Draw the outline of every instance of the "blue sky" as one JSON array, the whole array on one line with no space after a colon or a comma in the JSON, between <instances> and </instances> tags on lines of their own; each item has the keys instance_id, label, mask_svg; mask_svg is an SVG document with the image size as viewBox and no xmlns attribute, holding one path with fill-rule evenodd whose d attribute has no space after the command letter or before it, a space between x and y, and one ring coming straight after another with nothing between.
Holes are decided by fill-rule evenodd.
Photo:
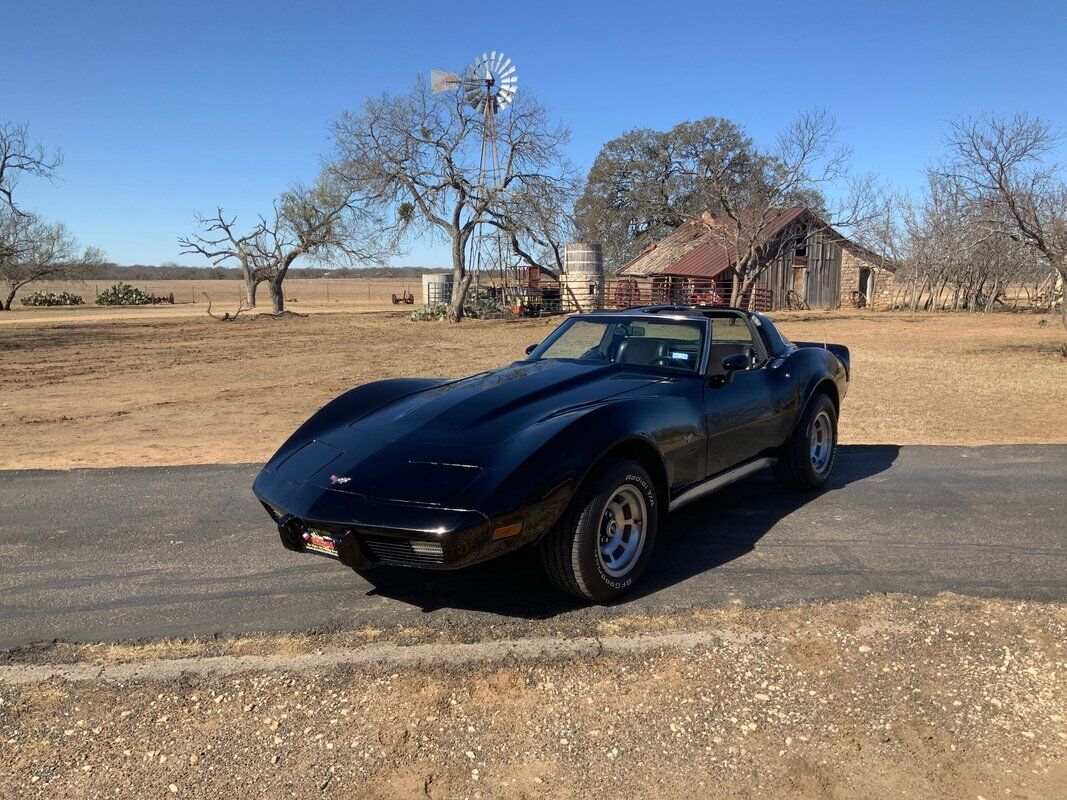
<instances>
[{"instance_id":1,"label":"blue sky","mask_svg":"<svg viewBox=\"0 0 1067 800\"><path fill-rule=\"evenodd\" d=\"M271 199L292 180L312 178L330 120L372 93L403 90L430 68L460 69L482 50L503 49L519 66L520 88L532 88L573 130L572 158L585 169L605 141L632 127L661 128L706 115L724 116L744 125L757 140L769 140L801 110L820 105L834 113L859 171L873 171L902 189L918 186L921 168L937 155L946 121L968 113L1029 111L1067 130L1067 2L1045 2L735 2L673 3L627 2L450 3L270 2L66 2L0 0L0 17L5 33L4 78L0 83L0 119L29 123L36 139L63 150L66 160L57 183L23 180L19 195L25 206L68 224L83 242L100 246L117 263L201 262L179 258L176 238L194 230L193 213L220 205L246 219L269 208ZM418 240L394 263L432 266L448 263L445 247Z\"/></svg>"}]
</instances>

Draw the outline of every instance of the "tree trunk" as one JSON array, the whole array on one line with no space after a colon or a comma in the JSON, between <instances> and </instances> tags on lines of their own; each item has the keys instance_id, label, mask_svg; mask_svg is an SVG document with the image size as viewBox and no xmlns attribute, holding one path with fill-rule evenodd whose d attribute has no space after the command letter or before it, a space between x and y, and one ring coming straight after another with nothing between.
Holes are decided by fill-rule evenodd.
<instances>
[{"instance_id":1,"label":"tree trunk","mask_svg":"<svg viewBox=\"0 0 1067 800\"><path fill-rule=\"evenodd\" d=\"M454 271L453 293L449 313L449 322L459 322L463 320L465 298L473 279L473 275L468 273L461 278L458 277L458 271Z\"/></svg>"},{"instance_id":2,"label":"tree trunk","mask_svg":"<svg viewBox=\"0 0 1067 800\"><path fill-rule=\"evenodd\" d=\"M256 308L256 297L258 286L261 281L250 276L246 276L245 280L246 286L246 303L249 308Z\"/></svg>"},{"instance_id":3,"label":"tree trunk","mask_svg":"<svg viewBox=\"0 0 1067 800\"><path fill-rule=\"evenodd\" d=\"M1059 291L1060 303L1061 321L1064 327L1067 328L1067 254L1059 258L1057 262L1054 262L1055 271L1052 281L1051 303L1055 303L1057 290Z\"/></svg>"},{"instance_id":4,"label":"tree trunk","mask_svg":"<svg viewBox=\"0 0 1067 800\"><path fill-rule=\"evenodd\" d=\"M283 313L285 309L284 304L283 283L284 275L280 275L268 282L268 287L272 305L273 313L277 315Z\"/></svg>"},{"instance_id":5,"label":"tree trunk","mask_svg":"<svg viewBox=\"0 0 1067 800\"><path fill-rule=\"evenodd\" d=\"M731 292L729 300L729 306L738 307L740 300L740 288L739 275L736 269L732 271L731 282Z\"/></svg>"},{"instance_id":6,"label":"tree trunk","mask_svg":"<svg viewBox=\"0 0 1067 800\"><path fill-rule=\"evenodd\" d=\"M7 296L5 301L0 305L0 310L7 311L11 311L11 306L17 292L18 288L12 288Z\"/></svg>"},{"instance_id":7,"label":"tree trunk","mask_svg":"<svg viewBox=\"0 0 1067 800\"><path fill-rule=\"evenodd\" d=\"M466 238L459 234L454 234L452 244L453 276L453 286L451 302L448 315L448 321L457 323L463 320L465 299L473 278L471 274L467 273L465 265L465 250Z\"/></svg>"}]
</instances>

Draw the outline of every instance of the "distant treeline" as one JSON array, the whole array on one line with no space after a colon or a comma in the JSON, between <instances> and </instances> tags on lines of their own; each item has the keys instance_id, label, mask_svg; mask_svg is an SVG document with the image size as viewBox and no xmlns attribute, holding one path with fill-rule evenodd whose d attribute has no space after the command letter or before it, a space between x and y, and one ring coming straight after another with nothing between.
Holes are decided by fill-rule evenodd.
<instances>
[{"instance_id":1,"label":"distant treeline","mask_svg":"<svg viewBox=\"0 0 1067 800\"><path fill-rule=\"evenodd\" d=\"M88 267L79 275L87 280L147 281L156 280L241 280L241 274L239 268L205 267L188 267L175 264L153 265L118 265L111 262ZM316 268L294 268L289 269L288 278L359 278L414 279L428 272L441 272L442 268L405 267L338 268L334 269Z\"/></svg>"}]
</instances>

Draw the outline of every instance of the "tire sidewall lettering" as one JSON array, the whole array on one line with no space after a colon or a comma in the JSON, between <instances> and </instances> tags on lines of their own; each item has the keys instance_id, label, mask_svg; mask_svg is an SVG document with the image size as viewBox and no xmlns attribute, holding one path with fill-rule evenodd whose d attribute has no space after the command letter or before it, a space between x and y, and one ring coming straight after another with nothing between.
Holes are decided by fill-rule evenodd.
<instances>
[{"instance_id":1,"label":"tire sidewall lettering","mask_svg":"<svg viewBox=\"0 0 1067 800\"><path fill-rule=\"evenodd\" d=\"M655 492L651 484L644 476L632 473L626 473L618 483L606 492L612 492L617 490L628 483L640 489L644 494L649 505L649 513L654 515L656 507L655 498ZM605 573L595 551L594 550L592 561L595 570L600 580L607 586L616 591L622 591L631 585L634 580L629 574L621 578L614 578ZM631 568L630 572L648 556L643 553L641 557ZM597 547L597 539L594 534L592 546Z\"/></svg>"}]
</instances>

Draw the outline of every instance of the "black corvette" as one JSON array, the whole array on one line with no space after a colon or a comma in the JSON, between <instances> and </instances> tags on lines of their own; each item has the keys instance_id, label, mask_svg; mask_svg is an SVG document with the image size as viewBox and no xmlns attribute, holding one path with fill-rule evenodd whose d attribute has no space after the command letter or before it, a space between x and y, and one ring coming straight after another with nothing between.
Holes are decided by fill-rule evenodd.
<instances>
[{"instance_id":1,"label":"black corvette","mask_svg":"<svg viewBox=\"0 0 1067 800\"><path fill-rule=\"evenodd\" d=\"M839 344L790 343L763 314L721 307L671 306L591 313L566 319L545 341L528 349L526 360L462 379L390 379L357 387L325 405L290 437L258 475L253 489L279 527L282 542L288 549L330 556L357 570L388 564L445 570L475 563L536 542L548 573L559 588L585 598L604 601L624 593L640 577L652 554L660 515L768 466L785 486L812 489L824 484L834 464L839 408L849 382L849 352Z\"/></svg>"}]
</instances>

